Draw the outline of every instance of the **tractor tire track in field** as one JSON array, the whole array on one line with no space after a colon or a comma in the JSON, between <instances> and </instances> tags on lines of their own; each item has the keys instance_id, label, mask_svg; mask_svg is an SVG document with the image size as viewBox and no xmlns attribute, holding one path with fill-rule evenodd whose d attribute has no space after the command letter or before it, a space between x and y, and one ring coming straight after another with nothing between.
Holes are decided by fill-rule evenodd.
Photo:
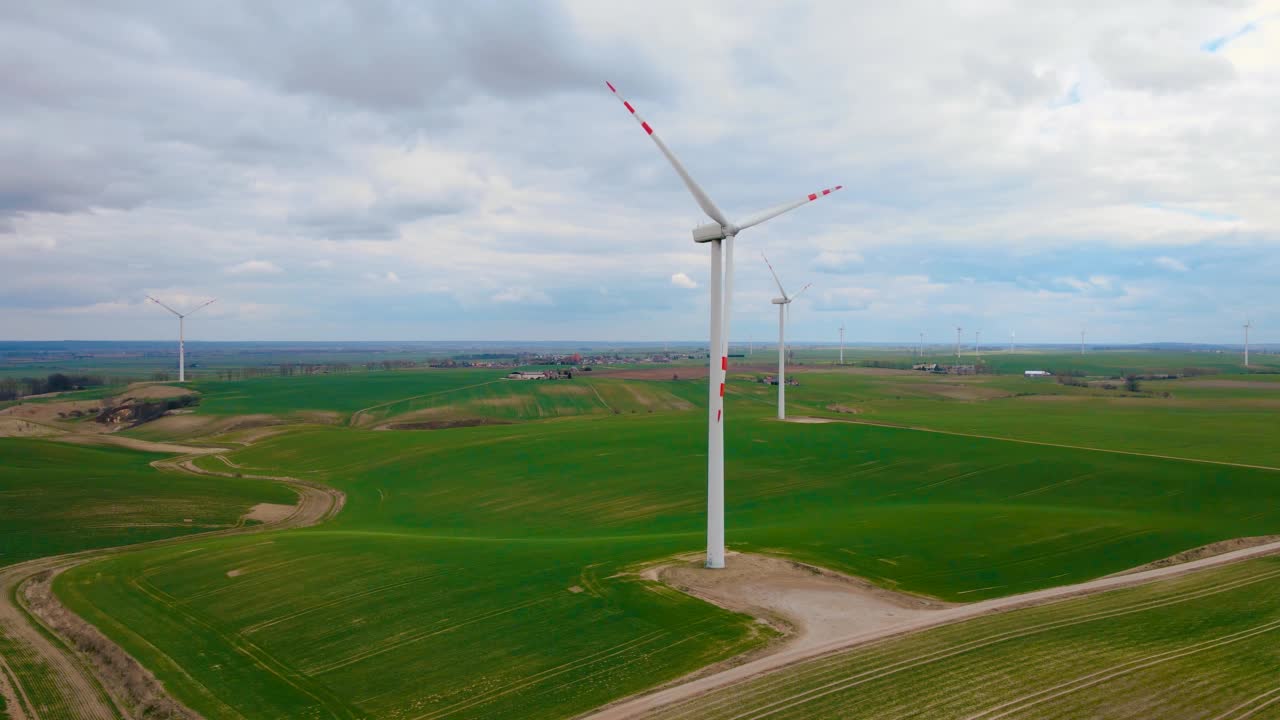
<instances>
[{"instance_id":1,"label":"tractor tire track in field","mask_svg":"<svg viewBox=\"0 0 1280 720\"><path fill-rule=\"evenodd\" d=\"M1098 620L1104 620L1177 604L1194 600L1268 580L1280 575L1280 570L1271 570L1267 572L1207 588L1193 589L1177 594L1155 598L1124 607L1112 608L999 632L962 643L952 645L843 677L775 701L738 715L733 719L767 717L781 711L839 692L916 668L1000 643ZM706 708L700 706L692 709L695 713Z\"/></svg>"},{"instance_id":2,"label":"tractor tire track in field","mask_svg":"<svg viewBox=\"0 0 1280 720\"><path fill-rule=\"evenodd\" d=\"M659 709L690 700L714 690L773 673L805 661L887 639L960 622L989 614L1000 613L1141 584L1273 554L1280 553L1279 541L1175 565L1105 577L1081 583L1051 588L939 610L896 625L834 639L821 645L780 651L714 674L700 677L653 692L620 701L583 716L584 720L618 720L640 717ZM967 644L844 679L763 706L738 717L763 718L787 708L908 668L936 661L953 652L967 652L973 643ZM1262 575L1178 596L1138 604L1132 607L1077 617L989 637L975 642L994 643L1028 631L1038 631L1120 614L1125 614L1226 590L1280 574L1280 569Z\"/></svg>"},{"instance_id":3,"label":"tractor tire track in field","mask_svg":"<svg viewBox=\"0 0 1280 720\"><path fill-rule=\"evenodd\" d=\"M1236 706L1224 713L1214 717L1212 720L1237 720L1250 717L1269 706L1280 701L1280 696L1276 696L1280 691L1280 686L1255 696ZM1235 714L1248 708L1243 714Z\"/></svg>"},{"instance_id":4,"label":"tractor tire track in field","mask_svg":"<svg viewBox=\"0 0 1280 720\"><path fill-rule=\"evenodd\" d=\"M316 525L334 517L345 506L345 494L328 486L291 477L239 474L243 477L283 483L299 495L298 503L287 517L264 523L130 545L90 550L37 559L0 568L0 693L11 720L116 720L134 717L119 687L93 666L98 659L73 648L75 644L60 636L67 632L96 632L92 625L57 605L76 627L49 627L20 603L19 596L25 584L46 573L55 574L97 558L147 547L173 545L207 539ZM193 464L196 456L227 452L226 448L181 446L118 438L129 442L107 442L153 452L178 452L184 455L152 462L152 467L209 476L234 477L232 473L208 471ZM131 662L131 669L150 677L149 673L122 649L112 643L109 655ZM38 669L40 677L20 677L15 666ZM96 436L86 442L101 442Z\"/></svg>"}]
</instances>

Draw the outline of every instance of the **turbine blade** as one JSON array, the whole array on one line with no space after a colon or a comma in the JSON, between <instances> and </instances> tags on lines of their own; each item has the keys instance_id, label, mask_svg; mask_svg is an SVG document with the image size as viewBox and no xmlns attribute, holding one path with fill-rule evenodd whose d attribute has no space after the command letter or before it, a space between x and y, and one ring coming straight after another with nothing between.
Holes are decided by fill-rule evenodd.
<instances>
[{"instance_id":1,"label":"turbine blade","mask_svg":"<svg viewBox=\"0 0 1280 720\"><path fill-rule=\"evenodd\" d=\"M606 84L651 138L679 175L694 198L706 215L726 229L730 224L724 215L707 194L691 176L676 156L660 138L653 129L642 117L628 100L624 99L614 86L606 80Z\"/></svg>"},{"instance_id":2,"label":"turbine blade","mask_svg":"<svg viewBox=\"0 0 1280 720\"><path fill-rule=\"evenodd\" d=\"M183 317L183 315L160 301L154 297L147 295L147 299L169 311L175 315L179 317Z\"/></svg>"},{"instance_id":3,"label":"turbine blade","mask_svg":"<svg viewBox=\"0 0 1280 720\"><path fill-rule=\"evenodd\" d=\"M841 184L833 188L829 188L808 195L803 199L778 205L749 216L738 223L737 229L742 230L759 224L791 210L818 199L843 188Z\"/></svg>"},{"instance_id":4,"label":"turbine blade","mask_svg":"<svg viewBox=\"0 0 1280 720\"><path fill-rule=\"evenodd\" d=\"M187 315L190 315L203 308L211 304L216 301L216 297L206 302L187 312Z\"/></svg>"},{"instance_id":5,"label":"turbine blade","mask_svg":"<svg viewBox=\"0 0 1280 720\"><path fill-rule=\"evenodd\" d=\"M763 253L761 253L763 258L770 270L784 300L788 299L786 293L782 286L778 277L771 264Z\"/></svg>"},{"instance_id":6,"label":"turbine blade","mask_svg":"<svg viewBox=\"0 0 1280 720\"><path fill-rule=\"evenodd\" d=\"M798 299L804 292L812 286L812 283L808 283L793 297L789 299L793 300Z\"/></svg>"}]
</instances>

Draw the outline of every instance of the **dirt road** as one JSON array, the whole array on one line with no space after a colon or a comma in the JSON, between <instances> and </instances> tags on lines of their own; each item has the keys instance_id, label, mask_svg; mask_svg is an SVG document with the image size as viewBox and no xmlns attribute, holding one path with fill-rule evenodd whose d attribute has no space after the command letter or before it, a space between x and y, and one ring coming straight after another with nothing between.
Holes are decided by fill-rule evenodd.
<instances>
[{"instance_id":1,"label":"dirt road","mask_svg":"<svg viewBox=\"0 0 1280 720\"><path fill-rule=\"evenodd\" d=\"M113 720L131 715L121 711L123 691L97 677L84 657L51 640L16 601L18 587L44 572L60 572L95 558L148 546L179 544L217 536L253 533L314 525L330 519L341 510L345 502L345 494L333 488L293 478L256 475L240 476L284 483L299 494L299 500L292 512L262 524L114 548L87 551L33 560L0 569L0 695L12 720ZM204 448L131 441L130 446L143 450L186 453L181 456L153 462L156 467L203 475L228 476L232 474L202 470L194 465L194 456L226 451L220 448ZM43 696L54 695L53 701L33 702L30 693L23 686L35 683ZM40 677L20 677L14 667L40 667Z\"/></svg>"},{"instance_id":2,"label":"dirt road","mask_svg":"<svg viewBox=\"0 0 1280 720\"><path fill-rule=\"evenodd\" d=\"M642 717L647 713L676 702L688 700L706 692L781 669L799 662L887 638L972 619L979 616L1027 607L1144 583L1280 552L1280 542L1272 542L1181 564L1126 574L1109 576L1085 582L917 614L903 623L833 638L821 644L785 648L774 654L710 675L694 678L648 694L627 699L584 716L582 720L619 720Z\"/></svg>"}]
</instances>

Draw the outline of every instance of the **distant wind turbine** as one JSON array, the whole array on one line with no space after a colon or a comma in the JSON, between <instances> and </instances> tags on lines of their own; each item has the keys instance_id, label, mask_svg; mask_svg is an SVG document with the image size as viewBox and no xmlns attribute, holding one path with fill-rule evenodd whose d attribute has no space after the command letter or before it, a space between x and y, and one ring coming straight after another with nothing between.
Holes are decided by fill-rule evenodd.
<instances>
[{"instance_id":1,"label":"distant wind turbine","mask_svg":"<svg viewBox=\"0 0 1280 720\"><path fill-rule=\"evenodd\" d=\"M845 327L843 321L839 329L840 337L839 365L844 365L844 343Z\"/></svg>"},{"instance_id":2,"label":"distant wind turbine","mask_svg":"<svg viewBox=\"0 0 1280 720\"><path fill-rule=\"evenodd\" d=\"M807 283L795 296L788 296L771 264L762 254L781 293L781 297L775 298L770 302L779 306L779 363L777 379L778 383L778 420L786 420L785 403L785 319L789 312L789 305L812 285Z\"/></svg>"},{"instance_id":3,"label":"distant wind turbine","mask_svg":"<svg viewBox=\"0 0 1280 720\"><path fill-rule=\"evenodd\" d=\"M1082 327L1080 334L1081 339L1080 342L1080 354L1083 356L1085 353L1085 331Z\"/></svg>"},{"instance_id":4,"label":"distant wind turbine","mask_svg":"<svg viewBox=\"0 0 1280 720\"><path fill-rule=\"evenodd\" d=\"M956 358L956 367L958 368L960 364L960 349L962 328L957 326L956 330L957 334L956 343L956 352L955 350Z\"/></svg>"},{"instance_id":5,"label":"distant wind turbine","mask_svg":"<svg viewBox=\"0 0 1280 720\"><path fill-rule=\"evenodd\" d=\"M1012 353L1014 352L1014 344L1016 336L1016 331L1010 330L1010 337L1009 352Z\"/></svg>"},{"instance_id":6,"label":"distant wind turbine","mask_svg":"<svg viewBox=\"0 0 1280 720\"><path fill-rule=\"evenodd\" d=\"M713 222L695 227L692 232L695 243L710 243L711 268L708 286L710 297L710 312L708 440L707 550L706 568L724 568L724 395L727 367L730 308L733 285L733 257L734 241L738 233L841 189L840 185L809 194L801 199L783 203L748 216L736 222L729 220L630 102L622 97L611 83L606 82L607 86L639 124L671 165L701 209Z\"/></svg>"},{"instance_id":7,"label":"distant wind turbine","mask_svg":"<svg viewBox=\"0 0 1280 720\"><path fill-rule=\"evenodd\" d=\"M184 327L185 317L215 302L216 298L208 301L185 313L180 313L172 308L151 296L147 296L148 300L164 308L178 317L180 329L179 338L179 382L185 382L185 331Z\"/></svg>"},{"instance_id":8,"label":"distant wind turbine","mask_svg":"<svg viewBox=\"0 0 1280 720\"><path fill-rule=\"evenodd\" d=\"M1244 366L1249 368L1249 332L1251 328L1251 321L1247 319L1244 327Z\"/></svg>"}]
</instances>

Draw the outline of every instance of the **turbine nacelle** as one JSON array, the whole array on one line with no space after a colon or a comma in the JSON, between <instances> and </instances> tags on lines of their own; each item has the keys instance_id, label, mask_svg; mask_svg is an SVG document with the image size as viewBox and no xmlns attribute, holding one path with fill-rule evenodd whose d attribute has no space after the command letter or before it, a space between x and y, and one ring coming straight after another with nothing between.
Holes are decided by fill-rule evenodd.
<instances>
[{"instance_id":1,"label":"turbine nacelle","mask_svg":"<svg viewBox=\"0 0 1280 720\"><path fill-rule=\"evenodd\" d=\"M776 304L780 305L789 304L791 299L782 298L775 298L771 300L771 304Z\"/></svg>"},{"instance_id":2,"label":"turbine nacelle","mask_svg":"<svg viewBox=\"0 0 1280 720\"><path fill-rule=\"evenodd\" d=\"M710 223L695 227L692 231L693 238L695 243L704 243L736 236L737 228L732 226L726 228L718 223Z\"/></svg>"}]
</instances>

